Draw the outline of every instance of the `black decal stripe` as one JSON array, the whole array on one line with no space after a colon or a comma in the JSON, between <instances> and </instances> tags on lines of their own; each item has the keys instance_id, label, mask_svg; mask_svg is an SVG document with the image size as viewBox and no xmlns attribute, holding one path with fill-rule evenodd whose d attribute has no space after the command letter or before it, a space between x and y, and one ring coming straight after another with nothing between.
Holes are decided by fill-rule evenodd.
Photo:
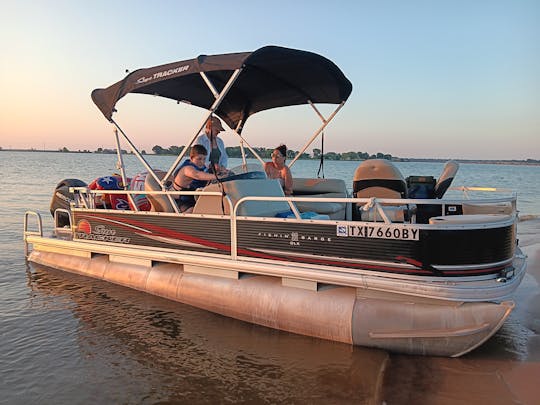
<instances>
[{"instance_id":1,"label":"black decal stripe","mask_svg":"<svg viewBox=\"0 0 540 405\"><path fill-rule=\"evenodd\" d=\"M238 220L237 227L238 255L256 258L387 272L420 275L433 275L421 263L429 263L433 266L468 266L465 270L441 270L444 276L465 276L484 275L498 272L506 266L489 266L490 263L504 263L513 257L514 226L499 228L476 230L420 230L420 241L360 238L336 236L336 224L330 221L326 224L302 223L285 221L279 222ZM165 216L130 213L89 213L75 212L75 223L84 218L95 226L96 222L114 229L118 238L130 238L129 245L151 246L202 252L230 254L230 220L226 218L208 218L181 216ZM416 267L408 269L391 265L401 261L400 256ZM389 263L384 265L362 264L362 260ZM181 240L194 246L178 246ZM274 255L268 251L280 251ZM334 258L350 259L341 261ZM147 239L151 234L153 239Z\"/></svg>"},{"instance_id":2,"label":"black decal stripe","mask_svg":"<svg viewBox=\"0 0 540 405\"><path fill-rule=\"evenodd\" d=\"M281 254L276 254L272 256L266 254L264 258L271 258L269 259L291 262L304 263L342 267L385 272L414 275L447 276L472 276L485 275L499 272L506 267L505 265L479 269L455 270L445 270L435 269L436 272L430 269L423 268L420 262L418 268L409 268L397 267L389 265L377 265L366 263L355 263L344 261L326 259L318 257L309 257ZM252 251L247 254L253 257L264 257L258 255Z\"/></svg>"},{"instance_id":3,"label":"black decal stripe","mask_svg":"<svg viewBox=\"0 0 540 405\"><path fill-rule=\"evenodd\" d=\"M192 243L226 252L230 252L230 243L225 244L204 238L195 236L186 232L182 232L174 230L169 227L168 228L139 220L135 220L127 217L127 214L121 218L121 221L115 216L99 214L79 214L76 218L83 218L95 220L102 222L109 223L111 219L117 221L116 226L133 232L133 226L141 228L141 232L134 232L137 234L144 236L144 232L157 236L174 239L183 240ZM167 219L172 220L170 217L162 217L163 221ZM179 217L180 221L186 218Z\"/></svg>"}]
</instances>

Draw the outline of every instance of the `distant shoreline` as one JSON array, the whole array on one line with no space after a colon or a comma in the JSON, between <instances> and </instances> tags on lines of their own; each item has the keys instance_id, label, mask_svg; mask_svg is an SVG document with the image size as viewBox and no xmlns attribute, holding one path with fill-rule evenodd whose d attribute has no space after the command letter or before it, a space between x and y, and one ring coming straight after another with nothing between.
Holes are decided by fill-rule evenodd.
<instances>
[{"instance_id":1,"label":"distant shoreline","mask_svg":"<svg viewBox=\"0 0 540 405\"><path fill-rule=\"evenodd\" d=\"M407 158L393 157L391 161L400 162L425 162L442 163L452 160L466 164L493 164L516 165L540 166L540 160L531 159L525 160L510 159L506 160L500 159L487 159L483 160L479 159L467 159L433 158ZM74 151L27 149L9 149L1 148L0 152L39 152L62 153L73 153L96 154L114 154L117 152L98 152L86 150L82 151ZM160 155L151 153L144 155L151 156L170 156L163 154ZM354 160L335 160L338 161L361 161L364 159L356 159ZM317 160L320 158L310 158L302 160Z\"/></svg>"},{"instance_id":2,"label":"distant shoreline","mask_svg":"<svg viewBox=\"0 0 540 405\"><path fill-rule=\"evenodd\" d=\"M540 166L540 160L504 160L500 159L496 160L490 159L483 160L475 159L448 159L426 158L398 158L394 161L405 162L432 162L436 163L441 162L446 162L452 160L460 163L469 164L493 164L516 165Z\"/></svg>"}]
</instances>

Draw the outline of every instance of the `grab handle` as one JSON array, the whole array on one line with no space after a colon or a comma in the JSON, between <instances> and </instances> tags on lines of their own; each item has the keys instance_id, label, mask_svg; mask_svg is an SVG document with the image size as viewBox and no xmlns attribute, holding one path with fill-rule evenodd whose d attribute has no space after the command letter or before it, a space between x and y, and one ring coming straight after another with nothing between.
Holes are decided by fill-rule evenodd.
<instances>
[{"instance_id":1,"label":"grab handle","mask_svg":"<svg viewBox=\"0 0 540 405\"><path fill-rule=\"evenodd\" d=\"M23 233L24 245L24 251L25 257L28 257L28 247L27 236L32 235L43 236L42 227L42 220L40 214L33 211L26 211L24 217L24 229ZM37 231L32 231L28 230L28 219L30 215L35 216L37 220Z\"/></svg>"}]
</instances>

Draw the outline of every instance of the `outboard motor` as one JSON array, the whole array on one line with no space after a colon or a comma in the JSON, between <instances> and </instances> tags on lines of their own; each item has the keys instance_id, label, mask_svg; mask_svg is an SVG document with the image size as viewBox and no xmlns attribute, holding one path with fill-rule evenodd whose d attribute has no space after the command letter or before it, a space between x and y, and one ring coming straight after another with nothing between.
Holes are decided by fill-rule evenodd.
<instances>
[{"instance_id":1,"label":"outboard motor","mask_svg":"<svg viewBox=\"0 0 540 405\"><path fill-rule=\"evenodd\" d=\"M54 191L50 206L50 212L53 217L56 210L60 208L70 211L70 205L74 200L74 195L69 190L70 187L87 187L86 183L77 179L64 179L58 183ZM70 224L70 220L68 216L65 212L58 212L58 223L54 226L63 227Z\"/></svg>"}]
</instances>

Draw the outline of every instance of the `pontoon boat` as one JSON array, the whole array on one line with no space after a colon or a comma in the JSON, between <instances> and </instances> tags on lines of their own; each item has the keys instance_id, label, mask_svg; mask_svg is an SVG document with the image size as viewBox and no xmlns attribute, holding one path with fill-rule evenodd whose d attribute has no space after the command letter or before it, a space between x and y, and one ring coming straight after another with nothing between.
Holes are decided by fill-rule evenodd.
<instances>
[{"instance_id":1,"label":"pontoon boat","mask_svg":"<svg viewBox=\"0 0 540 405\"><path fill-rule=\"evenodd\" d=\"M438 179L420 174L405 179L393 162L380 159L361 161L349 186L342 179L294 178L293 196L285 196L278 180L267 178L260 166L253 169L246 161L230 175L196 191L170 191L171 178L208 118L215 113L238 137L243 152L248 148L260 163L264 162L242 132L246 120L255 113L278 107L307 105L321 118L321 124L288 166L292 166L332 120L352 92L351 83L334 63L318 54L268 45L253 52L207 56L134 71L108 88L94 90L91 98L106 118L115 126L120 173L116 190L88 187L85 181L66 179L55 189L51 209L55 224L52 236L44 236L39 213L25 213L25 246L28 260L46 266L98 278L256 324L330 340L412 354L459 356L479 346L500 328L514 306L511 296L525 275L526 261L516 242L517 217L516 194L500 194L497 189L458 188L459 196L450 197L447 192L459 166L449 161ZM167 171L152 167L113 118L117 101L133 92L158 96L201 107L207 111L198 130ZM136 176L140 185L135 187L124 169L120 139L125 141L147 171ZM197 196L192 214L180 213L174 198L184 193ZM326 118L318 109L317 104L333 104L337 108ZM110 204L111 199L126 198L128 205ZM148 211L139 203L142 197L149 201Z\"/></svg>"}]
</instances>

